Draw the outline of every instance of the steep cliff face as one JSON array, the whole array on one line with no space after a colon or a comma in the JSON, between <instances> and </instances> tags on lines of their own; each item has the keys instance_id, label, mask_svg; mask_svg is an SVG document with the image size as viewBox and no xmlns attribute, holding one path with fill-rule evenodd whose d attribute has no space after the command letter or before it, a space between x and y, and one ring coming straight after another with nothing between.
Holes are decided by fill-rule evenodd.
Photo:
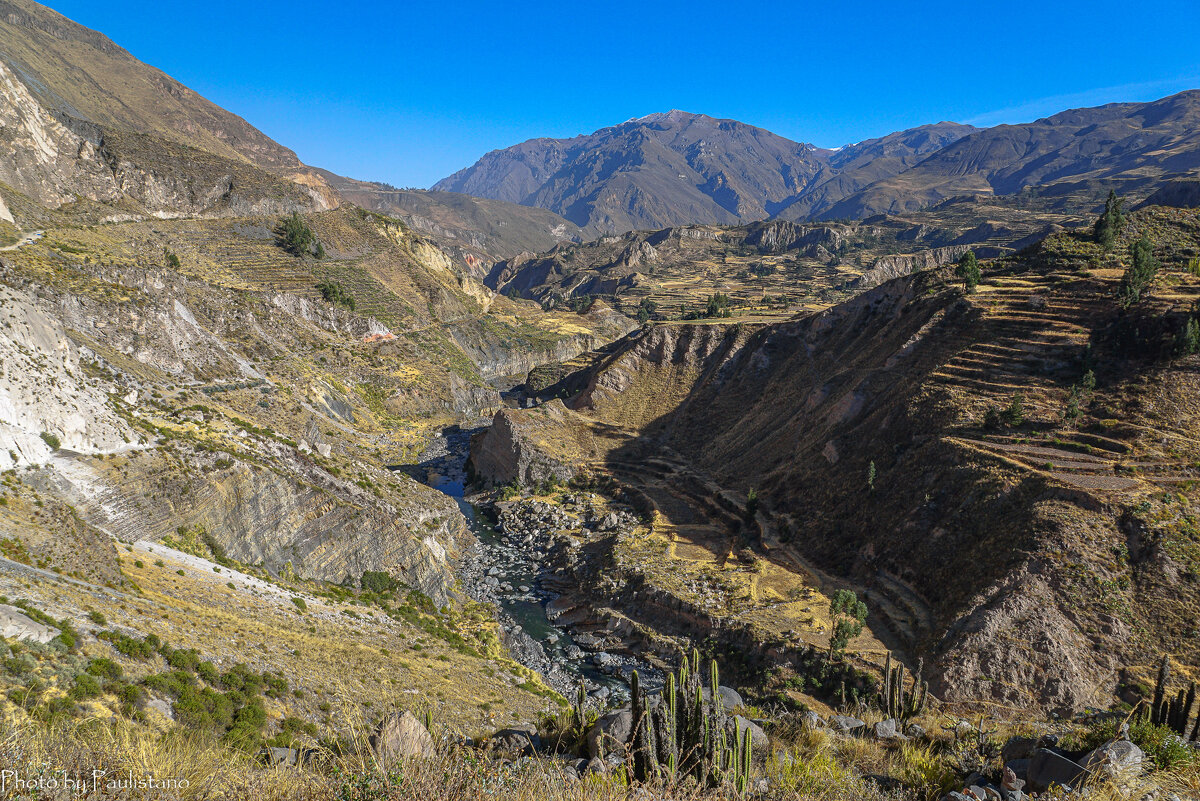
<instances>
[{"instance_id":1,"label":"steep cliff face","mask_svg":"<svg viewBox=\"0 0 1200 801\"><path fill-rule=\"evenodd\" d=\"M469 538L460 512L449 498L361 458L386 441L376 428L378 411L329 373L322 378L291 372L323 344L359 342L371 329L371 322L283 294L248 300L167 271L104 268L105 277L77 275L74 293L30 283L15 265L6 265L2 287L4 326L0 339L5 371L0 379L0 458L4 467L40 467L24 481L77 510L77 524L128 542L177 536L180 528L204 532L232 558L303 578L356 583L364 571L384 571L443 605L452 596L454 564ZM74 525L67 519L45 521L22 537L32 547L52 536L37 530ZM82 541L97 560L107 539ZM440 407L436 391L420 402L427 409Z\"/></svg>"},{"instance_id":2,"label":"steep cliff face","mask_svg":"<svg viewBox=\"0 0 1200 801\"><path fill-rule=\"evenodd\" d=\"M248 441L224 456L192 448L186 442L158 441L156 449L107 460L60 457L48 461L42 483L73 503L90 526L125 541L179 539L181 531L194 531L210 537L229 557L243 563L262 566L272 574L356 585L365 571L384 571L443 606L454 595L454 566L472 538L456 505L446 496L400 475L392 476L379 469L363 471L378 488L370 491L324 470L301 452L280 443ZM187 461L190 471L180 471L179 461Z\"/></svg>"},{"instance_id":3,"label":"steep cliff face","mask_svg":"<svg viewBox=\"0 0 1200 801\"><path fill-rule=\"evenodd\" d=\"M82 198L109 205L125 204L120 213L140 210L148 214L171 215L206 213L233 214L270 214L330 207L330 199L316 190L273 175L254 166L182 146L152 136L114 131L106 133L92 124L56 114L42 105L10 67L0 61L0 181L23 191L42 204L55 208Z\"/></svg>"},{"instance_id":4,"label":"steep cliff face","mask_svg":"<svg viewBox=\"0 0 1200 801\"><path fill-rule=\"evenodd\" d=\"M60 319L29 295L0 284L0 315L5 333L0 338L0 441L0 471L20 467L47 464L57 446L82 454L112 454L138 446L140 437L112 411L107 393L111 388L85 373L80 360L88 353L71 340Z\"/></svg>"},{"instance_id":5,"label":"steep cliff face","mask_svg":"<svg viewBox=\"0 0 1200 801\"><path fill-rule=\"evenodd\" d=\"M965 244L930 249L914 254L910 254L881 257L872 264L871 268L855 279L853 283L856 288L869 289L892 279L912 274L916 271L937 268L956 261L973 248Z\"/></svg>"},{"instance_id":6,"label":"steep cliff face","mask_svg":"<svg viewBox=\"0 0 1200 801\"><path fill-rule=\"evenodd\" d=\"M618 339L638 327L636 321L614 310L605 302L597 300L585 314L576 314L563 311L553 315L547 314L533 330L526 322L499 314L455 326L452 331L453 339L478 365L482 376L489 379L508 376L523 376L539 365L570 360L578 355Z\"/></svg>"}]
</instances>

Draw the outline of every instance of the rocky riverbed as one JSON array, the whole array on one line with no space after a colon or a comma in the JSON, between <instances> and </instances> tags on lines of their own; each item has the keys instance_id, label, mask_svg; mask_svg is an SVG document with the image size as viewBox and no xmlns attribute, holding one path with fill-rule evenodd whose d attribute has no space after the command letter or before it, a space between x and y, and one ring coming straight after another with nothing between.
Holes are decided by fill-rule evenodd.
<instances>
[{"instance_id":1,"label":"rocky riverbed","mask_svg":"<svg viewBox=\"0 0 1200 801\"><path fill-rule=\"evenodd\" d=\"M581 679L593 703L602 708L627 701L629 677L635 669L648 687L662 682L661 672L636 657L617 631L595 630L594 622L574 616L569 622L557 611L571 606L569 573L563 567L579 562L581 549L594 534L611 534L637 525L631 513L602 510L600 498L587 493L561 493L561 504L525 498L494 502L486 496L467 497L465 464L472 436L481 430L483 424L445 429L422 455L418 464L404 468L415 478L457 499L479 543L463 557L458 576L466 593L473 599L496 605L504 643L515 660L539 673L556 690L572 699Z\"/></svg>"}]
</instances>

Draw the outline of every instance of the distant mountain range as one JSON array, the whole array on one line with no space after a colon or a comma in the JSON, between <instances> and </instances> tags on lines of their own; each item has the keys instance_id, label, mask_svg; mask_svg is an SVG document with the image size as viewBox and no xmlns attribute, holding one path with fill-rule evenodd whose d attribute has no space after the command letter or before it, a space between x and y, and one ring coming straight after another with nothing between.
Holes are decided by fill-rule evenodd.
<instances>
[{"instance_id":1,"label":"distant mountain range","mask_svg":"<svg viewBox=\"0 0 1200 801\"><path fill-rule=\"evenodd\" d=\"M615 232L697 223L727 224L771 218L802 220L869 217L876 214L914 211L945 199L965 195L1013 195L1026 192L1062 209L1089 208L1111 185L1143 198L1168 179L1200 170L1200 91L1187 91L1155 102L1111 104L1095 108L1070 110L1031 123L982 129L950 122L926 125L834 150L796 142L744 123L678 111L644 117L572 139L535 139L487 154L473 165L435 184L433 188L553 210L581 228Z\"/></svg>"}]
</instances>

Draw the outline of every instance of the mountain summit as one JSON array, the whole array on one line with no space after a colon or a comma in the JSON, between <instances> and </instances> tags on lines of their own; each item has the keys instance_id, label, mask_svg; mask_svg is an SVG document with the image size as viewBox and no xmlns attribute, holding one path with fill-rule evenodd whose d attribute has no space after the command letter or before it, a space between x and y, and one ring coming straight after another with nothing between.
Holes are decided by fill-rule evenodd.
<instances>
[{"instance_id":1,"label":"mountain summit","mask_svg":"<svg viewBox=\"0 0 1200 801\"><path fill-rule=\"evenodd\" d=\"M489 153L473 165L437 183L433 188L549 208L580 226L604 232L663 227L694 222L728 223L767 217L788 200L803 191L826 166L831 152L793 141L745 123L675 110L643 117L572 139L536 139Z\"/></svg>"}]
</instances>

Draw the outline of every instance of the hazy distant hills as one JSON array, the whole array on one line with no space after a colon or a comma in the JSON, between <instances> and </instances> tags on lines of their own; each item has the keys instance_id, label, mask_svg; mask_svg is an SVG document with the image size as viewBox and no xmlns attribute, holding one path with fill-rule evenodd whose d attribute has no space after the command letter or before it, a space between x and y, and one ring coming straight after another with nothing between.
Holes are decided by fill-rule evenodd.
<instances>
[{"instance_id":1,"label":"hazy distant hills","mask_svg":"<svg viewBox=\"0 0 1200 801\"><path fill-rule=\"evenodd\" d=\"M1067 111L1031 123L982 129L950 122L922 126L831 151L795 142L743 123L677 111L652 115L571 139L536 139L486 154L477 163L437 183L434 188L546 208L581 226L612 232L695 223L726 224L775 217L793 220L852 218L917 210L951 197L976 194L1013 195L1029 189L1064 208L1088 207L1112 185L1144 198L1166 179L1200 170L1200 91L1188 91L1155 102L1115 104Z\"/></svg>"}]
</instances>

